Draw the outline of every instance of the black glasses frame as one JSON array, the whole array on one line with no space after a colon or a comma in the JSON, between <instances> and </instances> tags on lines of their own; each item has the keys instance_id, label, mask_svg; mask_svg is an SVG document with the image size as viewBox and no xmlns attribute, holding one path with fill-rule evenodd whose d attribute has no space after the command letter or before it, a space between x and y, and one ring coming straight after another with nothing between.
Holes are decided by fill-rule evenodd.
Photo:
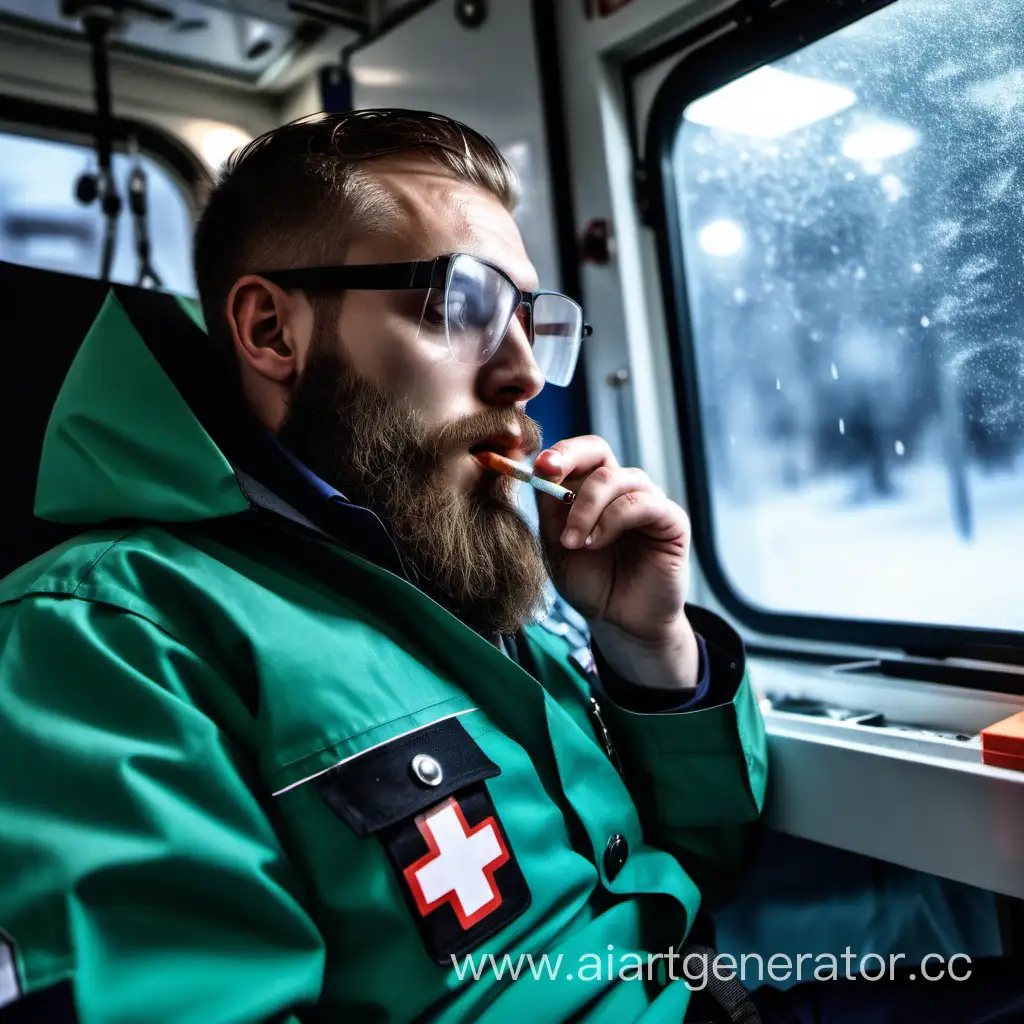
<instances>
[{"instance_id":1,"label":"black glasses frame","mask_svg":"<svg viewBox=\"0 0 1024 1024\"><path fill-rule=\"evenodd\" d=\"M266 271L259 271L258 275L284 288L317 291L358 290L398 290L445 289L450 265L457 256L468 256L500 275L512 289L517 300L512 309L509 325L521 306L526 306L529 311L532 325L534 301L542 295L557 295L578 306L575 300L561 293L550 291L523 292L501 268L469 253L452 253L431 259L396 263L338 265ZM592 335L593 327L583 321L581 329L581 340Z\"/></svg>"}]
</instances>

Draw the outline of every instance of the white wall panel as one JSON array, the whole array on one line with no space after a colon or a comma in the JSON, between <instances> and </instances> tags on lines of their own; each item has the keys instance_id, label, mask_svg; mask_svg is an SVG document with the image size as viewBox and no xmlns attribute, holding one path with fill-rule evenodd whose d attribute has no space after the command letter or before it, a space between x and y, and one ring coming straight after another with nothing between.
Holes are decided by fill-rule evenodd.
<instances>
[{"instance_id":1,"label":"white wall panel","mask_svg":"<svg viewBox=\"0 0 1024 1024\"><path fill-rule=\"evenodd\" d=\"M455 19L452 3L442 0L353 57L354 103L359 108L395 106L430 110L456 118L491 137L516 166L521 174L523 199L516 217L529 253L539 273L543 287L560 288L553 203L530 0L491 0L487 19L478 29L465 29Z\"/></svg>"}]
</instances>

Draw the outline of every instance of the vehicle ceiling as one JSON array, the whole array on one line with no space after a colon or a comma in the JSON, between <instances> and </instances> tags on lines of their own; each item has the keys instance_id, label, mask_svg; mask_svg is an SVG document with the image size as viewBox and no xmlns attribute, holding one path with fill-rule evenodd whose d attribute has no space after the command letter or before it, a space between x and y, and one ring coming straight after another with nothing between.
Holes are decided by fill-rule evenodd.
<instances>
[{"instance_id":1,"label":"vehicle ceiling","mask_svg":"<svg viewBox=\"0 0 1024 1024\"><path fill-rule=\"evenodd\" d=\"M210 73L273 90L290 65L323 40L329 30L353 41L374 31L415 4L417 0L0 0L0 31L10 29L66 39L83 36L82 17L92 9L120 9L119 24L111 36L111 50L142 55L176 67Z\"/></svg>"}]
</instances>

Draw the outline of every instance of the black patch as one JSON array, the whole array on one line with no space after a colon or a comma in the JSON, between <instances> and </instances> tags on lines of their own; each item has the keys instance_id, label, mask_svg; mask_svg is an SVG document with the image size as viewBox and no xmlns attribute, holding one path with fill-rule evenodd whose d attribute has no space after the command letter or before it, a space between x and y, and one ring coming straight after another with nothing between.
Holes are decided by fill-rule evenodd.
<instances>
[{"instance_id":1,"label":"black patch","mask_svg":"<svg viewBox=\"0 0 1024 1024\"><path fill-rule=\"evenodd\" d=\"M438 965L451 966L450 956L463 956L520 915L530 905L530 892L484 781L500 774L500 769L483 752L454 716L389 741L329 770L315 781L326 804L359 836L377 835L387 851L405 898L430 956ZM448 876L444 870L447 862L436 838L442 832L458 845L467 843L478 866L474 871ZM422 754L433 760L442 772L438 785L427 785L413 769L413 761Z\"/></svg>"},{"instance_id":2,"label":"black patch","mask_svg":"<svg viewBox=\"0 0 1024 1024\"><path fill-rule=\"evenodd\" d=\"M428 952L437 965L450 966L452 956L459 957L471 951L523 913L531 903L531 894L485 784L479 781L409 821L396 824L381 834L381 839L397 872L402 890ZM441 855L428 841L430 822L440 812L455 815L468 834L496 847L499 857L481 870L481 876L487 878L492 897L489 903L468 915L457 893L448 891L428 904L422 885L417 885L413 877L430 863L438 863Z\"/></svg>"},{"instance_id":3,"label":"black patch","mask_svg":"<svg viewBox=\"0 0 1024 1024\"><path fill-rule=\"evenodd\" d=\"M501 771L473 741L457 718L451 717L384 743L333 768L319 777L316 784L324 800L358 836L369 835L431 807L470 783L497 776ZM411 771L412 759L422 754L432 757L441 767L443 776L439 785L427 786L417 780Z\"/></svg>"},{"instance_id":4,"label":"black patch","mask_svg":"<svg viewBox=\"0 0 1024 1024\"><path fill-rule=\"evenodd\" d=\"M72 985L68 979L41 990L25 995L0 1009L0 1024L80 1024L80 1019L75 1008Z\"/></svg>"}]
</instances>

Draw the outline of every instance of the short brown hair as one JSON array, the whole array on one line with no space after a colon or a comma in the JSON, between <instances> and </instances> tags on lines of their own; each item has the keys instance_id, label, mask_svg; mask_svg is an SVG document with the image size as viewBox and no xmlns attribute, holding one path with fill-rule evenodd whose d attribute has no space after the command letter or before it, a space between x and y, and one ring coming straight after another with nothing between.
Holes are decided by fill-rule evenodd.
<instances>
[{"instance_id":1,"label":"short brown hair","mask_svg":"<svg viewBox=\"0 0 1024 1024\"><path fill-rule=\"evenodd\" d=\"M227 345L224 305L234 283L246 273L339 260L350 237L387 213L382 192L360 168L363 161L399 153L420 152L450 172L453 177L492 192L511 212L519 196L516 172L491 140L456 120L430 112L401 109L375 109L302 118L263 134L233 155L212 188L196 229L194 248L195 273L208 331L216 343Z\"/></svg>"}]
</instances>

